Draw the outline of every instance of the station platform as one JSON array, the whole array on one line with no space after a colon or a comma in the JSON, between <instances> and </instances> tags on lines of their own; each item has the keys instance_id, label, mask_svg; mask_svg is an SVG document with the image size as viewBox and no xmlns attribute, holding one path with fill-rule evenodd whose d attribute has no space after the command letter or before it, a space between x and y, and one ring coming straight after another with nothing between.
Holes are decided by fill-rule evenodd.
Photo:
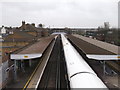
<instances>
[{"instance_id":1,"label":"station platform","mask_svg":"<svg viewBox=\"0 0 120 90\"><path fill-rule=\"evenodd\" d=\"M38 39L38 42L37 42L22 50L18 52L12 53L10 56L11 59L17 60L28 59L32 59L36 58L41 57L43 53L51 42L55 37L55 35L51 35L51 36Z\"/></svg>"},{"instance_id":2,"label":"station platform","mask_svg":"<svg viewBox=\"0 0 120 90\"><path fill-rule=\"evenodd\" d=\"M22 89L24 86L29 84L29 81L31 81L35 84L34 85L31 85L30 83L31 88L35 86L35 85L39 80L40 76L43 71L43 68L45 68L45 63L46 65L47 60L43 60L43 57L48 59L48 54L51 52L48 52L49 48L51 50L54 45L53 44L55 41L56 35L50 35L52 36L41 38L39 38L38 41L16 52L11 54L10 58L13 60L14 60L13 69L11 70L12 80L13 78L13 83L8 83L8 86L7 84L6 89L10 89L13 88L18 89L16 88ZM39 67L43 67L38 69L40 70L38 70L36 75L34 75L34 74L38 68L38 67L41 63L41 66ZM35 77L34 80L29 79L33 77L33 76ZM39 54L39 56L36 55ZM34 57L31 56L35 55L34 56ZM47 54L45 53L49 53ZM42 62L43 61L45 62Z\"/></svg>"},{"instance_id":3,"label":"station platform","mask_svg":"<svg viewBox=\"0 0 120 90\"><path fill-rule=\"evenodd\" d=\"M104 60L116 60L120 59L120 53L118 52L120 48L120 47L114 45L104 42L93 39L86 37L78 35L68 35L68 37L77 47L81 49L84 54L86 54L87 57L91 59Z\"/></svg>"}]
</instances>

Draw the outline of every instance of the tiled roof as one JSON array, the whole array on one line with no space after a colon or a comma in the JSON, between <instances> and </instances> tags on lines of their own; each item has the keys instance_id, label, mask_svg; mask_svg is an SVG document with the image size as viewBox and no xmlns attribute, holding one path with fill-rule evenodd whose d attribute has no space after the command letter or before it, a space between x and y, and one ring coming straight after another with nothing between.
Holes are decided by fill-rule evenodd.
<instances>
[{"instance_id":1,"label":"tiled roof","mask_svg":"<svg viewBox=\"0 0 120 90\"><path fill-rule=\"evenodd\" d=\"M32 41L35 37L34 36L23 31L14 31L14 33L6 36L6 37L3 38L5 42L6 41L27 41L31 40Z\"/></svg>"},{"instance_id":2,"label":"tiled roof","mask_svg":"<svg viewBox=\"0 0 120 90\"><path fill-rule=\"evenodd\" d=\"M37 30L38 29L34 26L30 24L25 24L25 30L33 31L33 32ZM18 28L20 29L18 30L23 30L23 26L22 26Z\"/></svg>"}]
</instances>

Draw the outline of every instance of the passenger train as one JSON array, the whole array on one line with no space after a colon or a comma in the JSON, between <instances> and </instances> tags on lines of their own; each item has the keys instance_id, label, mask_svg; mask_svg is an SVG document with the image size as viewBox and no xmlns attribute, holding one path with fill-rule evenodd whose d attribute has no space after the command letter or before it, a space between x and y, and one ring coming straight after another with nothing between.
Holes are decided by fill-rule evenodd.
<instances>
[{"instance_id":1,"label":"passenger train","mask_svg":"<svg viewBox=\"0 0 120 90\"><path fill-rule=\"evenodd\" d=\"M64 51L65 58L66 62L67 69L69 81L70 83L70 88L100 88L106 90L108 90L107 86L102 82L102 81L92 69L86 62L82 57L71 44L67 39L65 35L63 34L61 34L62 43Z\"/></svg>"}]
</instances>

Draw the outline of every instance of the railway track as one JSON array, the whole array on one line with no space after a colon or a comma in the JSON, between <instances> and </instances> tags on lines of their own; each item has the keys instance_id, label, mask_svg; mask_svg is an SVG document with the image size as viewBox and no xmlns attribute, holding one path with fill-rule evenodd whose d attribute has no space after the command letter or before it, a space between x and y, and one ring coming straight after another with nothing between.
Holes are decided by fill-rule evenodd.
<instances>
[{"instance_id":1,"label":"railway track","mask_svg":"<svg viewBox=\"0 0 120 90\"><path fill-rule=\"evenodd\" d=\"M61 50L62 47L61 46L60 36L58 36L58 39L57 37L56 42L50 57L44 72L42 76L42 78L38 86L37 90L42 89L42 90L51 89L55 89L66 88L66 89L68 88L67 81L68 81L66 77L67 73L68 72L64 69L66 69L65 62L63 56L61 52L62 48Z\"/></svg>"}]
</instances>

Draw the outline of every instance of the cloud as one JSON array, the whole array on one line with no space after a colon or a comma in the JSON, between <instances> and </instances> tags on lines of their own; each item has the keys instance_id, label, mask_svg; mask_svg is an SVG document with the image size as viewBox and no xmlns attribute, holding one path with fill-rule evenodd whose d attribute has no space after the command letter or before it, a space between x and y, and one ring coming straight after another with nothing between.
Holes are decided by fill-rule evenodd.
<instances>
[{"instance_id":1,"label":"cloud","mask_svg":"<svg viewBox=\"0 0 120 90\"><path fill-rule=\"evenodd\" d=\"M68 26L69 27L96 27L103 24L104 21L109 21L111 25L117 27L118 14L117 9L117 1L119 0L28 0L20 1L18 0L17 2L13 0L10 0L13 2L8 2L6 1L2 2L2 24L10 26L18 26L20 25L22 20L26 20L28 22L33 22L37 24L42 23L43 23L47 26L51 26L62 27Z\"/></svg>"}]
</instances>

